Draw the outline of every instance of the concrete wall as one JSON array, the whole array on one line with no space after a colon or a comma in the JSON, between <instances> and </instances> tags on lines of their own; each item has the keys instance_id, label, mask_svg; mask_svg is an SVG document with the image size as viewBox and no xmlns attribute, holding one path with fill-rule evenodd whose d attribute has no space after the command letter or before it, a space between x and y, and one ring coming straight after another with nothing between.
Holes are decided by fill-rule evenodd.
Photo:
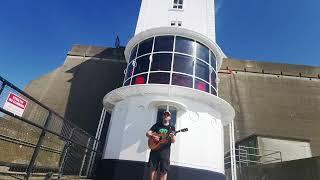
<instances>
[{"instance_id":1,"label":"concrete wall","mask_svg":"<svg viewBox=\"0 0 320 180\"><path fill-rule=\"evenodd\" d=\"M220 72L219 95L233 106L236 112L236 116L235 120L236 126L236 139L240 140L252 134L257 134L271 136L288 137L292 138L310 140L312 155L315 156L320 155L320 137L319 135L320 123L319 119L320 115L320 80L319 78L320 68L307 66L269 63L250 61L242 61L225 59L222 69L230 69ZM229 147L227 134L225 137L225 147ZM226 134L229 132L225 129ZM231 74L229 70L233 70Z\"/></svg>"},{"instance_id":2,"label":"concrete wall","mask_svg":"<svg viewBox=\"0 0 320 180\"><path fill-rule=\"evenodd\" d=\"M87 46L75 45L70 52L69 52L63 65L53 71L30 82L25 89L25 91L67 119L72 121L82 128L94 135L98 124L102 107L102 100L105 94L114 89L122 85L124 76L123 71L126 65L123 54L123 48L116 49L114 48L108 48ZM32 119L33 115L28 118Z\"/></svg>"},{"instance_id":3,"label":"concrete wall","mask_svg":"<svg viewBox=\"0 0 320 180\"><path fill-rule=\"evenodd\" d=\"M70 120L93 135L95 134L103 105L102 104L103 96L112 90L122 85L123 78L123 70L126 65L123 54L124 48L108 48L87 46L75 45L68 54L63 65L57 68L51 72L32 81L26 86L25 91L26 92L64 117ZM27 141L36 144L40 134L40 130L15 119L5 116L5 119L0 121L0 134ZM3 141L0 141L0 161L4 162L19 163L25 164L29 162L34 149ZM48 114L40 107L32 102L29 102L28 107L22 116L38 124L43 125ZM36 164L57 167L60 156L52 153L40 152ZM47 135L44 145L58 150L62 150L64 144L62 140L52 135ZM62 121L54 119L49 128L57 132L64 127ZM108 126L108 115L106 124Z\"/></svg>"},{"instance_id":4,"label":"concrete wall","mask_svg":"<svg viewBox=\"0 0 320 180\"><path fill-rule=\"evenodd\" d=\"M294 140L284 139L280 139L264 137L257 137L258 144L258 148L267 150L271 149L275 151L280 151L281 155L282 161L288 161L292 160L308 158L312 157L311 149L310 147L310 143L308 142ZM261 151L260 154L265 155L269 156L260 158L261 163L262 162L272 162L272 158L279 158L279 154L268 155L270 152L266 151Z\"/></svg>"}]
</instances>

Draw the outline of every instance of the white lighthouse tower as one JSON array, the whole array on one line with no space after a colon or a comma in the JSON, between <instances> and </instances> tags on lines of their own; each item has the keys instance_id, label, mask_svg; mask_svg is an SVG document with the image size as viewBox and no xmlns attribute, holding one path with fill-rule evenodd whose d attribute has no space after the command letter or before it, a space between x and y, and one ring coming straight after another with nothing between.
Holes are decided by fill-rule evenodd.
<instances>
[{"instance_id":1,"label":"white lighthouse tower","mask_svg":"<svg viewBox=\"0 0 320 180\"><path fill-rule=\"evenodd\" d=\"M220 180L225 179L224 170L224 149L223 126L229 124L234 119L234 111L230 104L218 97L217 74L220 68L224 55L215 41L215 25L214 0L142 0L139 17L134 37L129 42L125 50L127 65L123 86L107 94L103 101L105 109L112 114L106 139L106 144L102 160L103 178L109 180L138 179L146 179L148 172L147 163L150 151L148 148L145 133L161 117L163 110L170 110L172 114L172 121L177 129L189 128L189 132L177 134L177 142L171 146L171 169L168 175L168 180Z\"/></svg>"}]
</instances>

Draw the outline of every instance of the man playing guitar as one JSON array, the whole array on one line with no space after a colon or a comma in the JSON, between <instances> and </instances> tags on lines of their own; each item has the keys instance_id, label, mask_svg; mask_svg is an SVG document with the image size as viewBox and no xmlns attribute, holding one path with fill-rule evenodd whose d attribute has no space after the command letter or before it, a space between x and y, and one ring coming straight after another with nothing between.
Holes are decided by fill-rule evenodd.
<instances>
[{"instance_id":1,"label":"man playing guitar","mask_svg":"<svg viewBox=\"0 0 320 180\"><path fill-rule=\"evenodd\" d=\"M172 132L175 132L175 127L171 125L170 124L171 114L169 111L165 111L162 118L162 122L158 122L152 126L148 132L146 134L147 137L153 139L153 141L158 141L162 140L157 135L156 137L155 133L160 134L164 134L168 135L167 142L157 150L151 150L150 154L149 159L148 165L150 169L150 180L157 180L157 176L158 176L157 170L161 171L160 172L160 180L166 180L167 178L167 172L169 171L170 165L170 147L172 142L173 144L176 140L176 135Z\"/></svg>"}]
</instances>

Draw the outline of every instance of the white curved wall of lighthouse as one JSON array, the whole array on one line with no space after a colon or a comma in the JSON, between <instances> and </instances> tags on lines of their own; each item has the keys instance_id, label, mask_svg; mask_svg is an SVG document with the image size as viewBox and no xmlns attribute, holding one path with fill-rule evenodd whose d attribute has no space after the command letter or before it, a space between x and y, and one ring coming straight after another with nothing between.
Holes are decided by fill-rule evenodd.
<instances>
[{"instance_id":1,"label":"white curved wall of lighthouse","mask_svg":"<svg viewBox=\"0 0 320 180\"><path fill-rule=\"evenodd\" d=\"M166 27L170 26L171 21L182 21L182 27L202 34L210 39L215 42L215 23L214 4L214 0L199 0L193 1L185 0L183 4L183 9L179 10L173 9L173 0L142 0L139 16L136 29L135 34L136 35L141 32L150 29L160 27Z\"/></svg>"},{"instance_id":2,"label":"white curved wall of lighthouse","mask_svg":"<svg viewBox=\"0 0 320 180\"><path fill-rule=\"evenodd\" d=\"M103 159L115 159L137 161L147 162L148 160L150 151L147 146L147 139L144 133L156 122L157 110L157 106L166 102L178 108L177 120L176 125L176 129L189 128L189 132L177 134L177 142L172 145L171 150L171 164L174 165L209 170L217 172L224 173L223 127L220 118L220 114L212 107L210 107L205 104L178 97L169 97L153 95L154 96L137 96L128 98L116 104L113 111L106 140L106 146L104 152ZM179 102L180 104L176 104L173 102Z\"/></svg>"}]
</instances>

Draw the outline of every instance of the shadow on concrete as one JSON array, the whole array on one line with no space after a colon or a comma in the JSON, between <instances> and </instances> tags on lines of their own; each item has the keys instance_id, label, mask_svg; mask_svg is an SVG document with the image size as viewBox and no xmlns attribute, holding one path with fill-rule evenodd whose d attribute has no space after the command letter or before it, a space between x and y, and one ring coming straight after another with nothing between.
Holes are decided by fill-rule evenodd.
<instances>
[{"instance_id":1,"label":"shadow on concrete","mask_svg":"<svg viewBox=\"0 0 320 180\"><path fill-rule=\"evenodd\" d=\"M91 134L95 135L103 106L102 101L104 96L109 92L121 86L123 81L124 76L123 71L126 65L123 55L124 48L108 48L97 54L96 54L86 60L84 58L82 63L74 67L67 72L73 74L73 78L69 80L71 84L69 97L67 103L65 118L70 120ZM105 126L108 126L109 115L107 115Z\"/></svg>"},{"instance_id":2,"label":"shadow on concrete","mask_svg":"<svg viewBox=\"0 0 320 180\"><path fill-rule=\"evenodd\" d=\"M108 48L98 49L98 53L96 53L97 49L89 47L83 53L83 49L74 53L74 49L70 52L68 58L65 63L73 64L69 61L78 61L79 64L66 71L66 73L72 73L73 78L68 81L71 85L66 107L65 118L71 121L84 130L93 136L95 136L103 106L103 98L106 94L122 85L124 76L123 72L126 66L126 63L124 59L124 47L116 48ZM109 123L110 118L110 114L107 113L101 137L101 143L99 147L100 152L102 152ZM68 152L67 158L72 155L72 162L76 161L81 162L83 157L73 157L78 154L80 149L75 147L76 148L70 148ZM81 163L74 163L64 166L71 171L77 171L80 169ZM73 140L80 141L87 141L87 139L83 139L80 134L75 133L71 136ZM61 132L70 132L70 127L65 123ZM79 165L79 168L75 167ZM65 168L64 171L68 171Z\"/></svg>"}]
</instances>

